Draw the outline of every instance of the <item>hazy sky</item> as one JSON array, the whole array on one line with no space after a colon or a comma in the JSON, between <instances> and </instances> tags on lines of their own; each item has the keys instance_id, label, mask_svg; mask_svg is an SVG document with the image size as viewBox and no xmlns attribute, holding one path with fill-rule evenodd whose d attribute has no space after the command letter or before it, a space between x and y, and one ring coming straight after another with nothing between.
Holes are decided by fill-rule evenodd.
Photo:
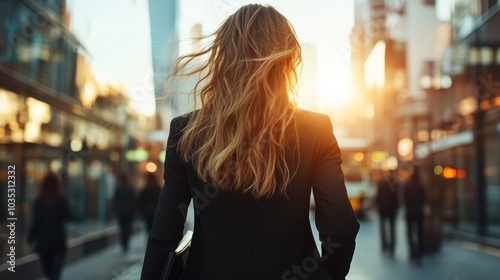
<instances>
[{"instance_id":1,"label":"hazy sky","mask_svg":"<svg viewBox=\"0 0 500 280\"><path fill-rule=\"evenodd\" d=\"M150 36L147 0L68 0L68 8L71 12L71 27L90 52L92 67L98 79L105 82L123 83L131 95L136 108L145 113L150 114L154 112L154 106L151 69ZM353 0L334 1L328 0L277 0L258 3L272 5L288 18L296 30L300 42L316 44L318 60L318 93L317 100L320 105L317 109L326 109L340 103L344 97L348 96L350 87L349 35L353 22ZM189 41L191 27L196 23L202 23L204 33L213 32L222 21L242 5L257 2L240 0L179 0L179 15L178 22L182 53L190 50L186 45Z\"/></svg>"},{"instance_id":2,"label":"hazy sky","mask_svg":"<svg viewBox=\"0 0 500 280\"><path fill-rule=\"evenodd\" d=\"M353 15L354 11L353 0L332 1L328 0L285 0L263 1L258 2L242 0L181 0L180 4L179 33L182 41L181 52L190 51L187 38L191 37L190 30L195 23L202 23L204 33L208 34L214 31L221 22L240 7L249 3L270 4L283 14L289 20L296 30L298 38L301 43L311 43L316 45L318 70L317 81L317 109L324 110L341 105L349 95L351 86L350 57L350 45L349 36L353 23Z\"/></svg>"}]
</instances>

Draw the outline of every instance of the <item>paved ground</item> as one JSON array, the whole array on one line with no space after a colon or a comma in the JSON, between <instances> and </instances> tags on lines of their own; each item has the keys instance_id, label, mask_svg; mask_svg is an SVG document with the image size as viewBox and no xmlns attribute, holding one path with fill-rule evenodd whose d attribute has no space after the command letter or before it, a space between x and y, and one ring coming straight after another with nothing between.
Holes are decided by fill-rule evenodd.
<instances>
[{"instance_id":1,"label":"paved ground","mask_svg":"<svg viewBox=\"0 0 500 280\"><path fill-rule=\"evenodd\" d=\"M488 253L474 248L477 246L464 246L465 244L454 242L445 242L442 247L440 252L430 255L425 256L421 266L413 265L408 262L408 251L403 220L398 220L397 229L397 237L396 251L393 258L381 253L380 249L378 221L373 215L370 221L362 222L361 229L357 239L357 247L348 280L363 280L368 279L372 280L397 279L411 280L415 279L436 280L494 280L499 279L500 267L500 253L496 250L492 250Z\"/></svg>"},{"instance_id":2,"label":"paved ground","mask_svg":"<svg viewBox=\"0 0 500 280\"><path fill-rule=\"evenodd\" d=\"M378 235L378 223L373 216L371 220L361 221L361 229L357 241L357 248L348 280L402 280L424 279L429 280L494 280L499 279L500 269L500 254L496 251L486 252L482 250L476 250L471 246L463 246L457 243L446 242L439 253L425 257L422 266L410 265L407 260L407 249L403 221L399 219L397 228L398 238L395 256L391 258L381 253ZM80 280L118 280L139 279L146 239L144 233L133 237L130 253L123 255L118 246L114 246L88 257L66 267L63 274L63 279Z\"/></svg>"}]
</instances>

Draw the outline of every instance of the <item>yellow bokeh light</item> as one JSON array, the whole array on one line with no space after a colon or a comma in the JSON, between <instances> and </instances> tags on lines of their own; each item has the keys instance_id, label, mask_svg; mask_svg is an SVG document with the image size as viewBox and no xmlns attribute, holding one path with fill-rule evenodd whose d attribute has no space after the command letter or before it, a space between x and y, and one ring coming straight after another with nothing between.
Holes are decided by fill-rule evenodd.
<instances>
[{"instance_id":1,"label":"yellow bokeh light","mask_svg":"<svg viewBox=\"0 0 500 280\"><path fill-rule=\"evenodd\" d=\"M441 165L437 165L434 167L434 171L435 175L441 175L443 171L443 167Z\"/></svg>"}]
</instances>

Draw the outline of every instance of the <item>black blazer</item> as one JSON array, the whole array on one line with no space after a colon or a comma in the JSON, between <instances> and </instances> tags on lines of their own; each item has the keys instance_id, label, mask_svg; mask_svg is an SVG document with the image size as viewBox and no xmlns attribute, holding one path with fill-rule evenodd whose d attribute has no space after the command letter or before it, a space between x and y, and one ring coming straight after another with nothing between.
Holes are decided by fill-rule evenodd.
<instances>
[{"instance_id":1,"label":"black blazer","mask_svg":"<svg viewBox=\"0 0 500 280\"><path fill-rule=\"evenodd\" d=\"M424 215L425 196L425 192L424 188L421 184L417 182L407 181L404 186L404 190L403 193L406 211L406 219L422 219Z\"/></svg>"},{"instance_id":2,"label":"black blazer","mask_svg":"<svg viewBox=\"0 0 500 280\"><path fill-rule=\"evenodd\" d=\"M299 133L300 155L298 170L287 190L286 196L277 194L267 199L256 200L249 195L224 192L209 184L204 184L196 174L192 166L182 162L176 150L176 144L188 121L189 115L172 119L164 173L165 185L160 195L153 226L149 237L141 279L159 279L168 252L175 249L183 234L187 207L193 197L195 213L194 234L182 280L247 280L306 279L315 280L344 279L348 272L355 246L355 237L360 227L348 199L341 169L340 151L328 116L302 110L297 115L297 124ZM313 189L316 208L316 223L322 243L322 256L317 252L309 220L310 198L311 187Z\"/></svg>"},{"instance_id":3,"label":"black blazer","mask_svg":"<svg viewBox=\"0 0 500 280\"><path fill-rule=\"evenodd\" d=\"M65 227L65 224L71 216L70 209L67 199L63 196L59 196L52 204L45 204L40 197L34 201L33 208L32 220L27 241L32 244L34 244L34 250L39 253L57 253L61 254L65 252L67 245L66 243L67 239Z\"/></svg>"},{"instance_id":4,"label":"black blazer","mask_svg":"<svg viewBox=\"0 0 500 280\"><path fill-rule=\"evenodd\" d=\"M376 195L375 200L379 214L383 216L394 216L399 208L399 183L395 176L396 175L389 175L387 176L383 176L377 183L377 191Z\"/></svg>"}]
</instances>

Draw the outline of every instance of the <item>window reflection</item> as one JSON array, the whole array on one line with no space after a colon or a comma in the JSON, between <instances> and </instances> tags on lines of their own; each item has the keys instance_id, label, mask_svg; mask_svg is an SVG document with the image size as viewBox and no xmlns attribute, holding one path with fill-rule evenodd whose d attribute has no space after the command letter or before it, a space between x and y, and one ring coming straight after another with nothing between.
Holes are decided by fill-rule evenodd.
<instances>
[{"instance_id":1,"label":"window reflection","mask_svg":"<svg viewBox=\"0 0 500 280\"><path fill-rule=\"evenodd\" d=\"M20 114L19 97L14 93L4 89L0 88L0 143L4 143L10 141L7 139L11 139L16 142L22 142L22 133L21 126L18 121ZM19 140L19 135L21 136L20 138Z\"/></svg>"},{"instance_id":2,"label":"window reflection","mask_svg":"<svg viewBox=\"0 0 500 280\"><path fill-rule=\"evenodd\" d=\"M471 32L474 26L474 22L482 13L482 9L481 0L453 0L452 18L455 31L455 35L460 37L465 35Z\"/></svg>"}]
</instances>

